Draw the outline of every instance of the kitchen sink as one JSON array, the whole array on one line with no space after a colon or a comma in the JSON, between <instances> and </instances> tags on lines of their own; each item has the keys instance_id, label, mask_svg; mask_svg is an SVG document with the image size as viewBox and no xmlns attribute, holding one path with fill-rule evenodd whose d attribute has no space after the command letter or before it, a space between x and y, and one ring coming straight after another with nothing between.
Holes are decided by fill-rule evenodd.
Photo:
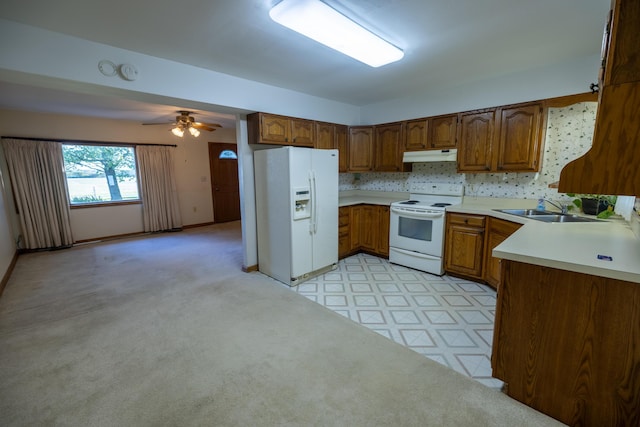
<instances>
[{"instance_id":1,"label":"kitchen sink","mask_svg":"<svg viewBox=\"0 0 640 427\"><path fill-rule=\"evenodd\" d=\"M552 223L561 223L592 222L600 222L599 219L582 217L574 215L560 213L548 211L543 211L532 209L495 209L495 211L501 212L526 218Z\"/></svg>"}]
</instances>

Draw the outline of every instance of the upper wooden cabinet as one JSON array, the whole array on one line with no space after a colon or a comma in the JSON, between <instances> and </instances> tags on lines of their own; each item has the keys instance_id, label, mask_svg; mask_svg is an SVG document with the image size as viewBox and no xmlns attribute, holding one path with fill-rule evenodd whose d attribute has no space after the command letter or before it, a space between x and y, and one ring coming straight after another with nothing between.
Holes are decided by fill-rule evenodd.
<instances>
[{"instance_id":1,"label":"upper wooden cabinet","mask_svg":"<svg viewBox=\"0 0 640 427\"><path fill-rule=\"evenodd\" d=\"M451 149L456 148L458 114L428 118L428 138L427 140L429 149Z\"/></svg>"},{"instance_id":2,"label":"upper wooden cabinet","mask_svg":"<svg viewBox=\"0 0 640 427\"><path fill-rule=\"evenodd\" d=\"M335 135L336 135L335 129L335 125L331 123L315 122L315 148L322 149L332 149L337 148Z\"/></svg>"},{"instance_id":3,"label":"upper wooden cabinet","mask_svg":"<svg viewBox=\"0 0 640 427\"><path fill-rule=\"evenodd\" d=\"M374 170L382 172L397 172L403 170L403 164L402 160L404 143L404 127L402 123L392 123L394 124L381 125L374 128L375 135L374 142L375 151L374 162Z\"/></svg>"},{"instance_id":4,"label":"upper wooden cabinet","mask_svg":"<svg viewBox=\"0 0 640 427\"><path fill-rule=\"evenodd\" d=\"M543 105L538 103L509 107L500 108L500 130L498 142L496 170L501 171L539 171L539 163L543 146L544 124Z\"/></svg>"},{"instance_id":5,"label":"upper wooden cabinet","mask_svg":"<svg viewBox=\"0 0 640 427\"><path fill-rule=\"evenodd\" d=\"M544 130L545 120L543 103L537 102L462 113L460 124L458 152L458 172L534 172L539 170L540 166L544 141Z\"/></svg>"},{"instance_id":6,"label":"upper wooden cabinet","mask_svg":"<svg viewBox=\"0 0 640 427\"><path fill-rule=\"evenodd\" d=\"M347 172L349 164L348 161L349 157L348 136L349 135L348 126L344 125L335 125L335 145L339 152L339 172Z\"/></svg>"},{"instance_id":7,"label":"upper wooden cabinet","mask_svg":"<svg viewBox=\"0 0 640 427\"><path fill-rule=\"evenodd\" d=\"M473 112L465 113L461 114L459 135L458 160L458 171L463 172L491 172L495 118L495 109Z\"/></svg>"},{"instance_id":8,"label":"upper wooden cabinet","mask_svg":"<svg viewBox=\"0 0 640 427\"><path fill-rule=\"evenodd\" d=\"M374 135L372 126L357 126L349 128L348 149L348 170L351 172L368 172L373 170L374 164Z\"/></svg>"},{"instance_id":9,"label":"upper wooden cabinet","mask_svg":"<svg viewBox=\"0 0 640 427\"><path fill-rule=\"evenodd\" d=\"M404 147L405 151L413 151L449 149L456 148L458 114L448 115L412 120L405 122L405 130Z\"/></svg>"},{"instance_id":10,"label":"upper wooden cabinet","mask_svg":"<svg viewBox=\"0 0 640 427\"><path fill-rule=\"evenodd\" d=\"M405 151L419 151L427 149L428 125L428 120L425 118L415 120L407 121L405 125L405 143L404 147Z\"/></svg>"},{"instance_id":11,"label":"upper wooden cabinet","mask_svg":"<svg viewBox=\"0 0 640 427\"><path fill-rule=\"evenodd\" d=\"M600 97L596 119L592 148L583 156L567 164L561 171L558 192L628 195L640 195L640 107L640 30L640 2L636 0L614 0L610 15L609 34L605 30L604 45L604 73L601 77Z\"/></svg>"},{"instance_id":12,"label":"upper wooden cabinet","mask_svg":"<svg viewBox=\"0 0 640 427\"><path fill-rule=\"evenodd\" d=\"M249 137L249 143L279 144L300 146L307 147L314 147L316 128L315 130L314 121L264 113L254 113L247 116L247 121Z\"/></svg>"}]
</instances>

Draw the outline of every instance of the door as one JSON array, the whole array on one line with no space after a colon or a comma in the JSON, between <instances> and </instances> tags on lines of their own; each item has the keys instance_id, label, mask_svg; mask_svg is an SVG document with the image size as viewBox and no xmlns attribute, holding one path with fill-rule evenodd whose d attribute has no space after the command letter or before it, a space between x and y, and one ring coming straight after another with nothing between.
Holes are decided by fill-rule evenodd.
<instances>
[{"instance_id":1,"label":"door","mask_svg":"<svg viewBox=\"0 0 640 427\"><path fill-rule=\"evenodd\" d=\"M240 207L237 154L237 146L234 144L224 144L209 142L209 154L213 205L214 219L214 223L219 223L240 220Z\"/></svg>"},{"instance_id":2,"label":"door","mask_svg":"<svg viewBox=\"0 0 640 427\"><path fill-rule=\"evenodd\" d=\"M313 235L313 266L314 270L328 266L338 261L338 150L311 150L312 184L312 206L314 230Z\"/></svg>"}]
</instances>

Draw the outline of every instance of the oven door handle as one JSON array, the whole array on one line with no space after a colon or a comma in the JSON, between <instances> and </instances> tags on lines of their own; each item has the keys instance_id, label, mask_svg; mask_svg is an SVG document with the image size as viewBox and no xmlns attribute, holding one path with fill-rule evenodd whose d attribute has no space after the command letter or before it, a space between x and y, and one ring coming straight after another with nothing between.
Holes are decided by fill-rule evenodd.
<instances>
[{"instance_id":1,"label":"oven door handle","mask_svg":"<svg viewBox=\"0 0 640 427\"><path fill-rule=\"evenodd\" d=\"M402 209L392 207L391 210L394 213L404 217L408 217L420 219L425 218L439 218L444 216L444 211L440 212L413 212Z\"/></svg>"}]
</instances>

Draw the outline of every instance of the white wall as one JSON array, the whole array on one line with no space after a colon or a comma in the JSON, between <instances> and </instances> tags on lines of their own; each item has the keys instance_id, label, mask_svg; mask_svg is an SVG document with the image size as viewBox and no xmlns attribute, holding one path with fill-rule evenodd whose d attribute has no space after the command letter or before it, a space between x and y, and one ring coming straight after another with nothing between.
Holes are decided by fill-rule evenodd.
<instances>
[{"instance_id":1,"label":"white wall","mask_svg":"<svg viewBox=\"0 0 640 427\"><path fill-rule=\"evenodd\" d=\"M365 106L361 111L362 124L376 124L471 110L589 92L589 84L597 81L600 59L598 55L571 60L545 67L504 75L499 77L446 89L422 92L418 89L413 96Z\"/></svg>"},{"instance_id":2,"label":"white wall","mask_svg":"<svg viewBox=\"0 0 640 427\"><path fill-rule=\"evenodd\" d=\"M176 181L183 224L188 225L207 223L214 221L209 168L208 141L217 142L236 143L235 129L219 129L211 133L203 131L198 139L187 136L180 138L175 137L162 126L146 126L130 121L99 119L65 115L22 112L7 110L0 110L0 134L4 136L113 142L172 144L177 145L175 155L176 165ZM75 241L139 232L143 231L140 205L115 206L72 209L71 218L72 231Z\"/></svg>"},{"instance_id":3,"label":"white wall","mask_svg":"<svg viewBox=\"0 0 640 427\"><path fill-rule=\"evenodd\" d=\"M346 124L358 123L359 117L359 108L354 106L260 83L204 69L133 52L5 20L0 19L0 40L11 40L11 43L0 43L0 78L10 82L107 95L117 95L125 98L158 103L164 98L166 105L180 105L180 99L199 104L196 108L214 111L245 114L249 112L264 111L292 116ZM105 59L117 64L128 63L134 64L140 72L137 81L125 81L117 77L106 77L98 71L98 62Z\"/></svg>"},{"instance_id":4,"label":"white wall","mask_svg":"<svg viewBox=\"0 0 640 427\"><path fill-rule=\"evenodd\" d=\"M13 41L0 44L0 79L10 82L89 93L114 96L130 99L235 114L240 118L249 112L260 111L351 125L380 123L457 111L585 92L588 85L597 75L597 58L591 57L541 69L525 71L452 89L426 93L417 88L414 96L362 107L358 107L271 86L207 70L104 45L0 19L0 39ZM180 156L181 180L180 187L184 195L181 204L186 223L199 223L209 216L205 206L210 206L210 194L205 194L203 182L197 179L205 175L199 162L204 157L198 148L184 146ZM117 64L132 63L140 70L139 78L132 82L102 75L97 68L98 62L104 58ZM124 141L134 138L124 125L114 134L102 135L84 128L80 136L64 135L64 137L78 139L87 138L103 140L109 137ZM253 194L253 182L245 178L243 184L245 202L242 208L243 219L255 220L255 210L249 201ZM245 173L251 174L247 168L252 164L252 150L246 144L246 135L239 131L238 140L246 152L242 154ZM252 246L256 239L254 225L250 223L243 231L246 246ZM66 127L58 129L53 126L48 129L46 137L52 138L54 132L69 131ZM250 252L257 249L245 247L245 265L252 265ZM146 142L160 142L158 135L155 140ZM197 214L192 216L195 205Z\"/></svg>"}]
</instances>

